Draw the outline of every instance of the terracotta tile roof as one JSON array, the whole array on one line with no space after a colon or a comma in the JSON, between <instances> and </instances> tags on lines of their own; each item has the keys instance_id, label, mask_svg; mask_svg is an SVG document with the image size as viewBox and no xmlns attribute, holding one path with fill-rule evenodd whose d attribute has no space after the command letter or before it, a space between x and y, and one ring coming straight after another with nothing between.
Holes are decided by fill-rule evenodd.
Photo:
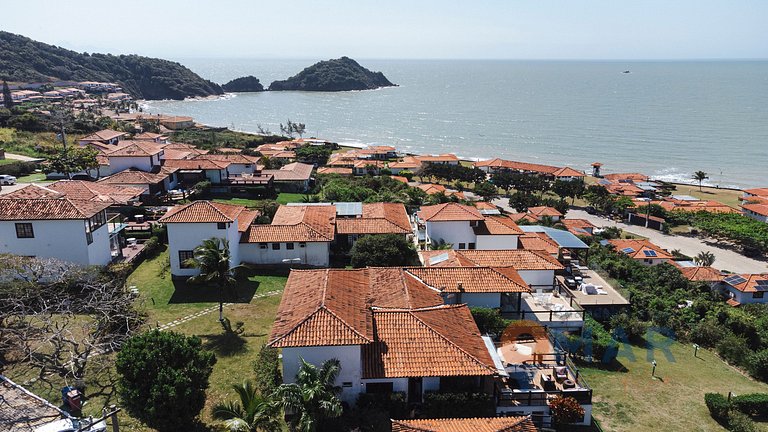
<instances>
[{"instance_id":1,"label":"terracotta tile roof","mask_svg":"<svg viewBox=\"0 0 768 432\"><path fill-rule=\"evenodd\" d=\"M188 204L172 207L164 216L159 219L159 222L166 223L230 223L236 220L240 221L241 213L247 211L245 207L209 201L195 201ZM251 215L250 211L242 220L247 222Z\"/></svg>"},{"instance_id":2,"label":"terracotta tile roof","mask_svg":"<svg viewBox=\"0 0 768 432\"><path fill-rule=\"evenodd\" d=\"M496 370L467 305L442 305L431 308L415 309L374 309L372 314L375 331L375 341L362 346L363 370L363 378L372 378L466 376L494 375Z\"/></svg>"},{"instance_id":3,"label":"terracotta tile roof","mask_svg":"<svg viewBox=\"0 0 768 432\"><path fill-rule=\"evenodd\" d=\"M497 206L490 202L482 201L477 201L473 203L476 208L480 210L496 210L500 209Z\"/></svg>"},{"instance_id":4,"label":"terracotta tile roof","mask_svg":"<svg viewBox=\"0 0 768 432\"><path fill-rule=\"evenodd\" d=\"M454 154L441 154L439 155L424 155L414 156L415 159L422 162L431 162L429 163L438 162L458 162L459 158Z\"/></svg>"},{"instance_id":5,"label":"terracotta tile roof","mask_svg":"<svg viewBox=\"0 0 768 432\"><path fill-rule=\"evenodd\" d=\"M169 160L173 160L190 159L196 156L197 154L187 150L175 149L164 149L164 158L166 165Z\"/></svg>"},{"instance_id":6,"label":"terracotta tile roof","mask_svg":"<svg viewBox=\"0 0 768 432\"><path fill-rule=\"evenodd\" d=\"M491 267L441 267L417 267L409 268L405 270L432 288L445 292L457 293L461 292L472 293L526 293L531 291L529 287L514 269L509 269L503 273Z\"/></svg>"},{"instance_id":7,"label":"terracotta tile roof","mask_svg":"<svg viewBox=\"0 0 768 432\"><path fill-rule=\"evenodd\" d=\"M115 205L124 205L131 201L136 199L144 193L144 189L133 187L124 187L92 182L72 180L61 180L49 185L48 188L67 196L72 199L81 200L99 201Z\"/></svg>"},{"instance_id":8,"label":"terracotta tile roof","mask_svg":"<svg viewBox=\"0 0 768 432\"><path fill-rule=\"evenodd\" d=\"M238 224L238 231L242 233L248 230L248 229L254 221L261 213L255 210L244 210L237 216Z\"/></svg>"},{"instance_id":9,"label":"terracotta tile roof","mask_svg":"<svg viewBox=\"0 0 768 432\"><path fill-rule=\"evenodd\" d=\"M496 169L505 169L526 172L534 172L548 175L552 175L557 171L563 169L558 167L546 165L506 160L498 158L473 163L475 167L488 167Z\"/></svg>"},{"instance_id":10,"label":"terracotta tile roof","mask_svg":"<svg viewBox=\"0 0 768 432\"><path fill-rule=\"evenodd\" d=\"M744 209L763 216L768 216L768 204L745 204L741 206Z\"/></svg>"},{"instance_id":11,"label":"terracotta tile roof","mask_svg":"<svg viewBox=\"0 0 768 432\"><path fill-rule=\"evenodd\" d=\"M161 170L161 172L155 173L146 172L138 170L126 170L103 178L97 181L97 183L110 184L135 184L139 185L152 184L157 184L162 182L167 178L169 174L167 171ZM172 169L174 167L168 167Z\"/></svg>"},{"instance_id":12,"label":"terracotta tile roof","mask_svg":"<svg viewBox=\"0 0 768 432\"><path fill-rule=\"evenodd\" d=\"M751 189L746 189L742 191L750 195L768 197L768 188L753 188Z\"/></svg>"},{"instance_id":13,"label":"terracotta tile roof","mask_svg":"<svg viewBox=\"0 0 768 432\"><path fill-rule=\"evenodd\" d=\"M354 162L353 165L354 168L366 168L370 167L377 168L382 168L386 166L385 162L380 160L365 159L363 160L359 159Z\"/></svg>"},{"instance_id":14,"label":"terracotta tile roof","mask_svg":"<svg viewBox=\"0 0 768 432\"><path fill-rule=\"evenodd\" d=\"M530 416L520 416L518 417L465 418L427 419L401 420L392 420L392 432L534 432L538 431Z\"/></svg>"},{"instance_id":15,"label":"terracotta tile roof","mask_svg":"<svg viewBox=\"0 0 768 432\"><path fill-rule=\"evenodd\" d=\"M584 173L580 171L578 171L569 167L564 167L559 169L552 173L555 177L585 177Z\"/></svg>"},{"instance_id":16,"label":"terracotta tile roof","mask_svg":"<svg viewBox=\"0 0 768 432\"><path fill-rule=\"evenodd\" d=\"M633 182L637 181L638 182L644 182L649 180L649 176L641 173L615 173L613 174L607 174L603 176L606 179L611 181L628 180Z\"/></svg>"},{"instance_id":17,"label":"terracotta tile roof","mask_svg":"<svg viewBox=\"0 0 768 432\"><path fill-rule=\"evenodd\" d=\"M125 132L121 132L109 129L99 131L95 132L85 137L80 139L80 141L108 141L112 139L127 135Z\"/></svg>"},{"instance_id":18,"label":"terracotta tile roof","mask_svg":"<svg viewBox=\"0 0 768 432\"><path fill-rule=\"evenodd\" d=\"M506 216L501 215L493 216L485 216L485 220L481 222L474 229L475 235L521 235L524 233L513 220Z\"/></svg>"},{"instance_id":19,"label":"terracotta tile roof","mask_svg":"<svg viewBox=\"0 0 768 432\"><path fill-rule=\"evenodd\" d=\"M520 236L518 241L523 249L538 251L544 251L550 254L555 255L559 253L559 245L544 233L538 233L530 232Z\"/></svg>"},{"instance_id":20,"label":"terracotta tile roof","mask_svg":"<svg viewBox=\"0 0 768 432\"><path fill-rule=\"evenodd\" d=\"M668 211L678 211L693 212L704 211L714 213L738 213L738 210L717 201L707 201L703 200L697 201L691 201L669 199L662 201L653 201L652 204L656 204ZM647 205L647 202L638 202L637 205L638 209L638 213L643 213L642 209Z\"/></svg>"},{"instance_id":21,"label":"terracotta tile roof","mask_svg":"<svg viewBox=\"0 0 768 432\"><path fill-rule=\"evenodd\" d=\"M737 307L741 305L742 304L733 298L730 298L725 302L729 305L733 307Z\"/></svg>"},{"instance_id":22,"label":"terracotta tile roof","mask_svg":"<svg viewBox=\"0 0 768 432\"><path fill-rule=\"evenodd\" d=\"M150 141L141 141L123 140L113 149L106 149L105 154L109 157L147 157L156 155L163 152L163 148L155 143Z\"/></svg>"},{"instance_id":23,"label":"terracotta tile roof","mask_svg":"<svg viewBox=\"0 0 768 432\"><path fill-rule=\"evenodd\" d=\"M246 165L255 164L259 161L259 157L245 155L243 154L206 154L195 157L195 160L207 160L230 163L233 164L239 164Z\"/></svg>"},{"instance_id":24,"label":"terracotta tile roof","mask_svg":"<svg viewBox=\"0 0 768 432\"><path fill-rule=\"evenodd\" d=\"M274 181L304 181L309 179L313 169L312 165L296 162L285 165L277 170L263 170L261 174L268 175L274 175Z\"/></svg>"},{"instance_id":25,"label":"terracotta tile roof","mask_svg":"<svg viewBox=\"0 0 768 432\"><path fill-rule=\"evenodd\" d=\"M564 268L562 264L548 253L539 250L519 249L513 250L468 250L454 251L470 265L500 267L512 267L518 270L560 270Z\"/></svg>"},{"instance_id":26,"label":"terracotta tile roof","mask_svg":"<svg viewBox=\"0 0 768 432\"><path fill-rule=\"evenodd\" d=\"M710 266L697 266L695 267L682 267L680 270L684 277L692 281L698 281L711 282L722 281L724 277L721 271Z\"/></svg>"},{"instance_id":27,"label":"terracotta tile roof","mask_svg":"<svg viewBox=\"0 0 768 432\"><path fill-rule=\"evenodd\" d=\"M231 162L205 159L200 159L197 156L191 159L167 159L163 162L165 167L187 170L221 170L226 168L231 165Z\"/></svg>"},{"instance_id":28,"label":"terracotta tile roof","mask_svg":"<svg viewBox=\"0 0 768 432\"><path fill-rule=\"evenodd\" d=\"M417 185L418 188L424 191L429 195L442 193L446 193L446 189L443 185L427 183L425 184L421 184Z\"/></svg>"},{"instance_id":29,"label":"terracotta tile roof","mask_svg":"<svg viewBox=\"0 0 768 432\"><path fill-rule=\"evenodd\" d=\"M641 195L644 191L638 187L631 183L610 183L612 184L603 185L609 193L614 194L625 196L636 196Z\"/></svg>"},{"instance_id":30,"label":"terracotta tile roof","mask_svg":"<svg viewBox=\"0 0 768 432\"><path fill-rule=\"evenodd\" d=\"M614 246L616 251L623 253L635 259L671 259L673 256L658 246L645 239L640 240L636 239L615 239L607 241ZM651 256L646 255L646 251L653 255ZM627 252L623 252L626 248Z\"/></svg>"},{"instance_id":31,"label":"terracotta tile roof","mask_svg":"<svg viewBox=\"0 0 768 432\"><path fill-rule=\"evenodd\" d=\"M395 162L390 162L388 165L389 168L406 169L416 169L421 168L422 162L414 157L408 156L399 161Z\"/></svg>"},{"instance_id":32,"label":"terracotta tile roof","mask_svg":"<svg viewBox=\"0 0 768 432\"><path fill-rule=\"evenodd\" d=\"M524 220L532 223L536 223L540 221L534 216L528 213L514 213L507 216L510 218L514 221L516 222L520 222Z\"/></svg>"},{"instance_id":33,"label":"terracotta tile roof","mask_svg":"<svg viewBox=\"0 0 768 432\"><path fill-rule=\"evenodd\" d=\"M393 175L390 175L390 178L397 181L407 184L408 183L408 179L405 177Z\"/></svg>"},{"instance_id":34,"label":"terracotta tile roof","mask_svg":"<svg viewBox=\"0 0 768 432\"><path fill-rule=\"evenodd\" d=\"M723 281L732 287L742 292L748 293L759 292L764 292L768 291L768 273L761 274L749 274L727 275L724 276ZM743 280L743 282L738 282L729 281L728 278L735 276L740 276Z\"/></svg>"},{"instance_id":35,"label":"terracotta tile roof","mask_svg":"<svg viewBox=\"0 0 768 432\"><path fill-rule=\"evenodd\" d=\"M564 216L558 210L552 207L544 206L540 206L536 207L532 207L528 208L527 213L531 214L538 217L548 216L559 217Z\"/></svg>"},{"instance_id":36,"label":"terracotta tile roof","mask_svg":"<svg viewBox=\"0 0 768 432\"><path fill-rule=\"evenodd\" d=\"M166 139L170 138L166 135L149 132L144 132L134 136L134 140L149 140Z\"/></svg>"},{"instance_id":37,"label":"terracotta tile roof","mask_svg":"<svg viewBox=\"0 0 768 432\"><path fill-rule=\"evenodd\" d=\"M592 223L585 219L563 219L560 221L570 232L572 228L576 229L576 228L584 230L597 228ZM586 234L590 234L587 231ZM579 233L582 235L585 233Z\"/></svg>"},{"instance_id":38,"label":"terracotta tile roof","mask_svg":"<svg viewBox=\"0 0 768 432\"><path fill-rule=\"evenodd\" d=\"M412 232L409 219L404 205L400 203L365 203L362 207L362 216L358 218L340 218L336 219L336 229L339 234L407 234Z\"/></svg>"},{"instance_id":39,"label":"terracotta tile roof","mask_svg":"<svg viewBox=\"0 0 768 432\"><path fill-rule=\"evenodd\" d=\"M277 211L270 225L252 225L241 239L241 243L291 242L333 242L336 222L336 210L333 205L326 206L280 206Z\"/></svg>"},{"instance_id":40,"label":"terracotta tile roof","mask_svg":"<svg viewBox=\"0 0 768 432\"><path fill-rule=\"evenodd\" d=\"M63 197L63 194L50 188L34 184L29 184L17 190L0 195L0 199L23 199L46 198L58 198Z\"/></svg>"},{"instance_id":41,"label":"terracotta tile roof","mask_svg":"<svg viewBox=\"0 0 768 432\"><path fill-rule=\"evenodd\" d=\"M10 199L0 196L0 220L72 220L87 219L106 209L111 204L100 202L76 200L65 198Z\"/></svg>"},{"instance_id":42,"label":"terracotta tile roof","mask_svg":"<svg viewBox=\"0 0 768 432\"><path fill-rule=\"evenodd\" d=\"M453 203L444 203L436 205L422 207L419 212L420 218L426 221L434 222L445 221L481 221L486 218L474 207Z\"/></svg>"},{"instance_id":43,"label":"terracotta tile roof","mask_svg":"<svg viewBox=\"0 0 768 432\"><path fill-rule=\"evenodd\" d=\"M419 251L420 258L424 266L433 267L447 267L470 266L476 266L476 264L465 258L463 254L456 250L451 249L449 250L431 250Z\"/></svg>"}]
</instances>

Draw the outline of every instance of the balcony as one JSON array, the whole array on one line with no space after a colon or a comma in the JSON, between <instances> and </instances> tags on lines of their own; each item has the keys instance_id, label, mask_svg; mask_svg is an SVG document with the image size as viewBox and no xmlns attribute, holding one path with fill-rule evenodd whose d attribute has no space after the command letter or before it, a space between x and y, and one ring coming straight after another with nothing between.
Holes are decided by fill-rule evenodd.
<instances>
[{"instance_id":1,"label":"balcony","mask_svg":"<svg viewBox=\"0 0 768 432\"><path fill-rule=\"evenodd\" d=\"M107 216L108 218L107 222L108 230L109 234L112 235L116 234L126 228L127 224L125 221L124 216L120 214L111 214Z\"/></svg>"}]
</instances>

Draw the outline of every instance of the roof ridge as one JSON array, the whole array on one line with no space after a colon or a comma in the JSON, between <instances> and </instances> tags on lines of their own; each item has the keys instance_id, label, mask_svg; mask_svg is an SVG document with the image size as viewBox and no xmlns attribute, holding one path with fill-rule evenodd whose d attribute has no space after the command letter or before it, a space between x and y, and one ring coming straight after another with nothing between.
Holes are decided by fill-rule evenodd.
<instances>
[{"instance_id":1,"label":"roof ridge","mask_svg":"<svg viewBox=\"0 0 768 432\"><path fill-rule=\"evenodd\" d=\"M421 268L425 269L430 268L435 268L433 267L405 267L407 268L403 268L404 272L408 274L428 288L433 290L439 293L443 293L443 289L440 289L436 287L434 287L416 275L411 272L410 270L416 268ZM442 288L446 288L448 287L444 287Z\"/></svg>"},{"instance_id":2,"label":"roof ridge","mask_svg":"<svg viewBox=\"0 0 768 432\"><path fill-rule=\"evenodd\" d=\"M227 215L222 211L211 201L205 200L206 201L201 201L205 204L206 204L215 210L221 216L233 222L236 220ZM202 202L200 201L194 201L197 202Z\"/></svg>"},{"instance_id":3,"label":"roof ridge","mask_svg":"<svg viewBox=\"0 0 768 432\"><path fill-rule=\"evenodd\" d=\"M323 304L312 314L310 316L314 315L321 310L323 310L330 314L338 320L345 326L365 340L372 343L372 340L366 336L362 334L350 324L348 323L333 311L324 304Z\"/></svg>"}]
</instances>

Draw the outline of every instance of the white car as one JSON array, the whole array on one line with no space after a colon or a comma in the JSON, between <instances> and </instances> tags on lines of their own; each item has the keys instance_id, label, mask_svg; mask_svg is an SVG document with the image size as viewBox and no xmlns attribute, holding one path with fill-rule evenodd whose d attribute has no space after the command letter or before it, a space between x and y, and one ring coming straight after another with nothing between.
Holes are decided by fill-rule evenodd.
<instances>
[{"instance_id":1,"label":"white car","mask_svg":"<svg viewBox=\"0 0 768 432\"><path fill-rule=\"evenodd\" d=\"M15 185L17 180L17 178L13 176L7 175L0 175L0 185Z\"/></svg>"}]
</instances>

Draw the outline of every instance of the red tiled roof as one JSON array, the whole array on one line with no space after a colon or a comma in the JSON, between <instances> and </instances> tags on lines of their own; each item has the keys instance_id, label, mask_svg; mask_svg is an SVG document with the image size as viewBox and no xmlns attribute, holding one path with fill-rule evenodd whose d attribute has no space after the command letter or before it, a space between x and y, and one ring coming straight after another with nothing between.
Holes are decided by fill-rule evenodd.
<instances>
[{"instance_id":1,"label":"red tiled roof","mask_svg":"<svg viewBox=\"0 0 768 432\"><path fill-rule=\"evenodd\" d=\"M72 180L61 180L49 185L48 188L65 195L70 198L80 200L85 200L105 202L111 204L117 204L126 205L129 201L137 199L140 195L144 193L144 189L133 187L124 187L92 182Z\"/></svg>"},{"instance_id":2,"label":"red tiled roof","mask_svg":"<svg viewBox=\"0 0 768 432\"><path fill-rule=\"evenodd\" d=\"M123 140L113 149L109 148L104 151L108 157L147 157L156 155L163 152L163 148L155 143L150 141L141 141Z\"/></svg>"},{"instance_id":3,"label":"red tiled roof","mask_svg":"<svg viewBox=\"0 0 768 432\"><path fill-rule=\"evenodd\" d=\"M80 141L106 141L126 135L126 133L113 130L109 129L98 131L80 139Z\"/></svg>"},{"instance_id":4,"label":"red tiled roof","mask_svg":"<svg viewBox=\"0 0 768 432\"><path fill-rule=\"evenodd\" d=\"M496 169L506 169L527 172L534 172L548 175L552 175L557 171L563 169L558 167L540 164L512 161L497 158L489 160L474 162L474 167L490 167Z\"/></svg>"},{"instance_id":5,"label":"red tiled roof","mask_svg":"<svg viewBox=\"0 0 768 432\"><path fill-rule=\"evenodd\" d=\"M388 165L389 168L406 169L417 169L421 167L422 163L414 157L408 156L399 161L395 162L390 162Z\"/></svg>"},{"instance_id":6,"label":"red tiled roof","mask_svg":"<svg viewBox=\"0 0 768 432\"><path fill-rule=\"evenodd\" d=\"M475 207L463 205L455 203L444 203L436 205L422 207L419 213L420 217L424 220L433 222L446 221L480 221L486 219Z\"/></svg>"},{"instance_id":7,"label":"red tiled roof","mask_svg":"<svg viewBox=\"0 0 768 432\"><path fill-rule=\"evenodd\" d=\"M397 181L407 184L408 183L408 179L405 177L393 175L390 175L390 178Z\"/></svg>"},{"instance_id":8,"label":"red tiled roof","mask_svg":"<svg viewBox=\"0 0 768 432\"><path fill-rule=\"evenodd\" d=\"M552 173L555 177L585 177L584 173L576 170L569 167L564 167L559 169Z\"/></svg>"},{"instance_id":9,"label":"red tiled roof","mask_svg":"<svg viewBox=\"0 0 768 432\"><path fill-rule=\"evenodd\" d=\"M407 234L412 232L409 219L407 213L403 204L397 203L368 203L363 205L363 212L362 217L356 218L340 218L336 219L336 229L339 234Z\"/></svg>"},{"instance_id":10,"label":"red tiled roof","mask_svg":"<svg viewBox=\"0 0 768 432\"><path fill-rule=\"evenodd\" d=\"M199 155L191 159L167 159L163 162L165 167L187 170L219 170L226 169L232 162L204 159L199 159Z\"/></svg>"},{"instance_id":11,"label":"red tiled roof","mask_svg":"<svg viewBox=\"0 0 768 432\"><path fill-rule=\"evenodd\" d=\"M724 276L720 271L710 266L697 266L695 267L682 267L680 270L684 277L692 281L696 281L713 282L722 281Z\"/></svg>"},{"instance_id":12,"label":"red tiled roof","mask_svg":"<svg viewBox=\"0 0 768 432\"><path fill-rule=\"evenodd\" d=\"M524 416L516 417L469 418L422 419L406 420L392 420L392 432L535 432L538 430L529 416Z\"/></svg>"},{"instance_id":13,"label":"red tiled roof","mask_svg":"<svg viewBox=\"0 0 768 432\"><path fill-rule=\"evenodd\" d=\"M747 194L757 196L768 197L768 188L753 188L751 189L746 189L742 191L746 193Z\"/></svg>"},{"instance_id":14,"label":"red tiled roof","mask_svg":"<svg viewBox=\"0 0 768 432\"><path fill-rule=\"evenodd\" d=\"M457 162L459 161L458 157L454 154L441 154L439 155L424 155L414 156L415 159L422 162Z\"/></svg>"},{"instance_id":15,"label":"red tiled roof","mask_svg":"<svg viewBox=\"0 0 768 432\"><path fill-rule=\"evenodd\" d=\"M636 239L615 239L607 241L614 246L616 251L627 254L629 256L635 259L671 259L673 256L658 246L645 239L640 240ZM653 251L656 256L647 256L644 251ZM634 252L623 252L624 249L629 249L631 248Z\"/></svg>"},{"instance_id":16,"label":"red tiled roof","mask_svg":"<svg viewBox=\"0 0 768 432\"><path fill-rule=\"evenodd\" d=\"M533 223L537 223L538 219L534 216L528 213L515 213L509 215L509 218L516 222L520 222L524 220Z\"/></svg>"},{"instance_id":17,"label":"red tiled roof","mask_svg":"<svg viewBox=\"0 0 768 432\"><path fill-rule=\"evenodd\" d=\"M615 173L611 174L607 174L603 176L606 179L612 181L626 180L642 182L648 181L649 176L641 173Z\"/></svg>"},{"instance_id":18,"label":"red tiled roof","mask_svg":"<svg viewBox=\"0 0 768 432\"><path fill-rule=\"evenodd\" d=\"M321 167L317 169L317 174L329 174L348 175L352 175L352 168L334 167Z\"/></svg>"},{"instance_id":19,"label":"red tiled roof","mask_svg":"<svg viewBox=\"0 0 768 432\"><path fill-rule=\"evenodd\" d=\"M24 199L47 198L58 198L63 197L63 194L50 188L34 184L29 184L17 190L0 195L0 199Z\"/></svg>"},{"instance_id":20,"label":"red tiled roof","mask_svg":"<svg viewBox=\"0 0 768 432\"><path fill-rule=\"evenodd\" d=\"M149 140L164 139L168 139L168 136L166 135L149 132L144 132L134 136L135 141L136 140Z\"/></svg>"},{"instance_id":21,"label":"red tiled roof","mask_svg":"<svg viewBox=\"0 0 768 432\"><path fill-rule=\"evenodd\" d=\"M727 304L731 306L736 307L740 306L741 303L736 300L733 298L729 298L726 302Z\"/></svg>"},{"instance_id":22,"label":"red tiled roof","mask_svg":"<svg viewBox=\"0 0 768 432\"><path fill-rule=\"evenodd\" d=\"M155 184L163 182L169 175L169 170L162 170L157 173L153 173L136 170L125 170L100 179L97 183L112 184ZM175 170L171 166L171 172Z\"/></svg>"},{"instance_id":23,"label":"red tiled roof","mask_svg":"<svg viewBox=\"0 0 768 432\"><path fill-rule=\"evenodd\" d=\"M742 292L748 293L759 292L764 292L768 291L768 273L764 273L762 274L739 274L744 280L744 282L734 284L727 282L728 277L735 275L726 275L723 280L730 286Z\"/></svg>"},{"instance_id":24,"label":"red tiled roof","mask_svg":"<svg viewBox=\"0 0 768 432\"><path fill-rule=\"evenodd\" d=\"M475 235L522 235L523 232L514 221L507 216L501 215L496 216L488 215L484 219L478 226L474 228Z\"/></svg>"},{"instance_id":25,"label":"red tiled roof","mask_svg":"<svg viewBox=\"0 0 768 432\"><path fill-rule=\"evenodd\" d=\"M474 293L525 293L530 292L530 288L514 269L509 269L503 273L493 268L487 267L472 267L466 266L453 267L439 266L437 267L420 267L406 268L407 272L413 275L429 286L443 292L457 293L461 292Z\"/></svg>"},{"instance_id":26,"label":"red tiled roof","mask_svg":"<svg viewBox=\"0 0 768 432\"><path fill-rule=\"evenodd\" d=\"M111 204L101 202L77 200L70 199L65 197L59 198L17 199L12 198L8 199L0 195L0 220L12 221L13 220L72 220L87 219L106 209Z\"/></svg>"},{"instance_id":27,"label":"red tiled roof","mask_svg":"<svg viewBox=\"0 0 768 432\"><path fill-rule=\"evenodd\" d=\"M560 217L564 215L558 211L558 210L552 207L544 206L539 206L535 207L531 207L526 211L530 214L537 216L547 216Z\"/></svg>"},{"instance_id":28,"label":"red tiled roof","mask_svg":"<svg viewBox=\"0 0 768 432\"><path fill-rule=\"evenodd\" d=\"M741 206L744 209L763 216L768 216L768 204L745 204Z\"/></svg>"},{"instance_id":29,"label":"red tiled roof","mask_svg":"<svg viewBox=\"0 0 768 432\"><path fill-rule=\"evenodd\" d=\"M277 211L270 225L252 225L241 239L241 243L293 242L326 242L333 241L336 222L336 210L333 205L325 206L280 206Z\"/></svg>"},{"instance_id":30,"label":"red tiled roof","mask_svg":"<svg viewBox=\"0 0 768 432\"><path fill-rule=\"evenodd\" d=\"M418 188L424 191L428 194L434 194L445 193L447 189L443 186L438 184L425 183L427 184L421 184L417 185Z\"/></svg>"},{"instance_id":31,"label":"red tiled roof","mask_svg":"<svg viewBox=\"0 0 768 432\"><path fill-rule=\"evenodd\" d=\"M481 266L504 267L512 267L518 270L559 270L563 269L563 265L556 259L547 253L539 250L519 249L513 250L468 250L454 251L471 265Z\"/></svg>"},{"instance_id":32,"label":"red tiled roof","mask_svg":"<svg viewBox=\"0 0 768 432\"><path fill-rule=\"evenodd\" d=\"M575 235L592 236L592 231L595 227L592 223L587 220L583 219L562 219L560 222L566 227L568 231Z\"/></svg>"},{"instance_id":33,"label":"red tiled roof","mask_svg":"<svg viewBox=\"0 0 768 432\"><path fill-rule=\"evenodd\" d=\"M261 174L268 175L274 175L274 181L301 181L308 180L310 177L313 169L312 165L295 162L285 165L277 170L263 170Z\"/></svg>"},{"instance_id":34,"label":"red tiled roof","mask_svg":"<svg viewBox=\"0 0 768 432\"><path fill-rule=\"evenodd\" d=\"M195 201L191 203L171 208L159 221L163 223L230 223L240 219L241 213L247 210L245 207L209 201ZM241 220L247 221L251 214L249 211L246 218ZM251 222L254 219L250 218Z\"/></svg>"},{"instance_id":35,"label":"red tiled roof","mask_svg":"<svg viewBox=\"0 0 768 432\"><path fill-rule=\"evenodd\" d=\"M550 254L559 254L559 245L544 233L539 233L529 232L519 237L519 243L523 249L532 250L544 251Z\"/></svg>"},{"instance_id":36,"label":"red tiled roof","mask_svg":"<svg viewBox=\"0 0 768 432\"><path fill-rule=\"evenodd\" d=\"M196 157L195 160L209 160L228 163L237 164L247 165L254 164L258 163L260 158L258 157L241 154L204 154Z\"/></svg>"}]
</instances>

